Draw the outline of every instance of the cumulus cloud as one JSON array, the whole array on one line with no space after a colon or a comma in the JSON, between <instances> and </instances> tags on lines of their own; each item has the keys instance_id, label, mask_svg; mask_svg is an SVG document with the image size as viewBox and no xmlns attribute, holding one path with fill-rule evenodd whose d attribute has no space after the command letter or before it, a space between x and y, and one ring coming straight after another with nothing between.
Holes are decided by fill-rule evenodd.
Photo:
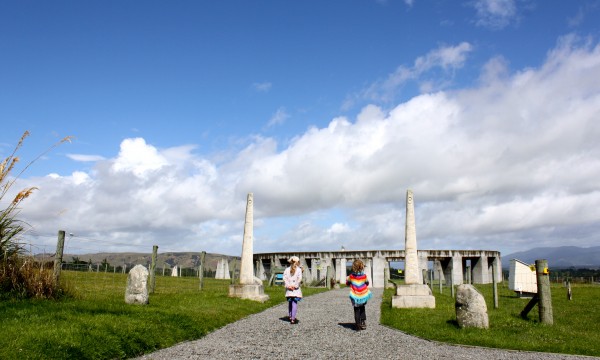
<instances>
[{"instance_id":1,"label":"cumulus cloud","mask_svg":"<svg viewBox=\"0 0 600 360\"><path fill-rule=\"evenodd\" d=\"M58 227L91 238L128 244L133 251L159 244L161 250L188 250L240 254L246 193L255 193L255 252L331 249L403 249L405 196L407 188L414 190L419 248L491 249L506 252L540 246L576 245L591 246L600 242L600 143L600 44L570 36L562 38L540 66L509 73L502 58L491 59L482 70L479 83L468 88L422 94L388 109L372 104L364 107L355 119L337 117L324 128L310 128L281 149L273 138L255 137L246 148L227 159L212 160L210 156L195 153L195 146L159 149L139 138L124 140L116 157L98 161L90 172L25 180L40 187L21 212L38 233L55 233ZM471 46L465 43L451 49L438 49L416 61L411 73L436 66L459 67Z\"/></svg>"}]
</instances>

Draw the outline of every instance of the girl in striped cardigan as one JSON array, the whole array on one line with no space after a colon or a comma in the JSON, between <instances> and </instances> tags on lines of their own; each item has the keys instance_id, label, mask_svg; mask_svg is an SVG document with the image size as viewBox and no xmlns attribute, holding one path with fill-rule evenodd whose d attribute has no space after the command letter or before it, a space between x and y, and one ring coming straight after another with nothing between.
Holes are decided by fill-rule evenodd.
<instances>
[{"instance_id":1,"label":"girl in striped cardigan","mask_svg":"<svg viewBox=\"0 0 600 360\"><path fill-rule=\"evenodd\" d=\"M346 285L350 287L350 292L349 296L354 309L355 322L356 330L366 330L366 315L365 306L368 300L371 298L372 294L368 287L369 282L365 273L364 275L364 263L358 259L352 263L352 271L346 280Z\"/></svg>"}]
</instances>

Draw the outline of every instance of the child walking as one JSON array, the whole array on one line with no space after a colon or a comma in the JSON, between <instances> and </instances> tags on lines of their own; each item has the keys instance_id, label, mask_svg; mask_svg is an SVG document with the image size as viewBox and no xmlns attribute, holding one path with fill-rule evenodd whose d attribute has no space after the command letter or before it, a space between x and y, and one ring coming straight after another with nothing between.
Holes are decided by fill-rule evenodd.
<instances>
[{"instance_id":1,"label":"child walking","mask_svg":"<svg viewBox=\"0 0 600 360\"><path fill-rule=\"evenodd\" d=\"M346 285L350 287L350 292L349 296L354 309L355 325L356 330L366 330L366 315L365 306L372 295L372 294L368 287L369 286L369 282L365 273L364 272L364 264L361 260L357 259L352 263L352 271L346 280Z\"/></svg>"},{"instance_id":2,"label":"child walking","mask_svg":"<svg viewBox=\"0 0 600 360\"><path fill-rule=\"evenodd\" d=\"M297 318L296 320L298 303L302 298L302 292L300 288L302 277L302 270L300 266L300 262L298 256L292 256L288 261L291 265L285 269L283 275L284 284L286 289L285 295L288 302L288 313L291 324L297 324Z\"/></svg>"}]
</instances>

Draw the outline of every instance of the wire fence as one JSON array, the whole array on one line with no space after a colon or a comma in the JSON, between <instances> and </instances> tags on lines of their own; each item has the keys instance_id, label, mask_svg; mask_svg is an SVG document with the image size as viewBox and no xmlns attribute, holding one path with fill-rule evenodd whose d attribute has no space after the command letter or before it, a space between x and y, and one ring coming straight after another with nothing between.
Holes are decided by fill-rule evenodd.
<instances>
[{"instance_id":1,"label":"wire fence","mask_svg":"<svg viewBox=\"0 0 600 360\"><path fill-rule=\"evenodd\" d=\"M126 287L128 273L135 265L142 265L151 272L152 256L152 247L144 246L135 247L129 244L71 235L64 236L60 278L61 284L74 293L83 296L105 290L108 293L120 289L124 292ZM154 264L155 292L160 292L174 286L180 291L199 291L201 280L205 278L215 278L217 274L216 266L219 261L225 261L229 266L229 276L220 276L224 279L232 279L240 273L235 264L239 262L236 257L221 255L208 254L204 259L204 267L202 263L202 251L196 252L184 252L170 249L157 252L156 260ZM53 240L60 242L60 236L46 236L38 235L21 244L22 248L29 251L31 258L42 267L52 269L57 254L46 250L52 246L40 244L39 240L43 239L47 243ZM60 246L54 245L55 250Z\"/></svg>"}]
</instances>

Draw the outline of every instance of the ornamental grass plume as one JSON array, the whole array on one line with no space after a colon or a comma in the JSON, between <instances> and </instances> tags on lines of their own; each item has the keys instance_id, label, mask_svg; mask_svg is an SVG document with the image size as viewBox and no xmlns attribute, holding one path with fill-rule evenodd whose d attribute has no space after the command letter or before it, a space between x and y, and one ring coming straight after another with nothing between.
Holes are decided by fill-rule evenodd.
<instances>
[{"instance_id":1,"label":"ornamental grass plume","mask_svg":"<svg viewBox=\"0 0 600 360\"><path fill-rule=\"evenodd\" d=\"M28 224L17 218L19 211L19 205L35 191L38 187L28 187L18 192L5 208L0 209L0 295L8 293L13 294L18 293L19 297L47 297L55 292L54 289L43 289L48 285L43 285L41 289L39 284L47 284L47 280L40 282L41 277L46 279L46 275L31 271L31 266L22 258L23 248L19 241L28 228ZM0 163L0 205L9 191L24 172L38 159L59 145L67 141L71 142L72 136L63 138L26 165L16 176L11 177L11 173L20 159L16 155L23 144L24 140L31 134L26 130L11 154Z\"/></svg>"}]
</instances>

